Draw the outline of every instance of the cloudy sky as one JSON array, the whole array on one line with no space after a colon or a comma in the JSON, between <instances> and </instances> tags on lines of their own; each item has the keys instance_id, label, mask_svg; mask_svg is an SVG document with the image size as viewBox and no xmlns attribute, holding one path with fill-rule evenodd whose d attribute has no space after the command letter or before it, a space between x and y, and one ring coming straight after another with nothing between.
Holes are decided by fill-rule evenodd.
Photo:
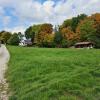
<instances>
[{"instance_id":1,"label":"cloudy sky","mask_svg":"<svg viewBox=\"0 0 100 100\"><path fill-rule=\"evenodd\" d=\"M56 24L60 24L66 19L70 18L79 14L84 13L88 15L99 12L100 14L100 0L0 0L0 31L3 30L12 31L12 32L16 31L16 32L20 31L22 32L29 26L33 24L44 23L44 22L49 23Z\"/></svg>"}]
</instances>

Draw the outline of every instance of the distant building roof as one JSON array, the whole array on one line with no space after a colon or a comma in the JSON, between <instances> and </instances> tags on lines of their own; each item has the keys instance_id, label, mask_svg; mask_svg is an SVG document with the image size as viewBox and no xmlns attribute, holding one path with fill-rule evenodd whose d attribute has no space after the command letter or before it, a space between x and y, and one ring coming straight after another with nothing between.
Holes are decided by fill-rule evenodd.
<instances>
[{"instance_id":1,"label":"distant building roof","mask_svg":"<svg viewBox=\"0 0 100 100\"><path fill-rule=\"evenodd\" d=\"M74 45L83 45L94 44L91 42L79 42Z\"/></svg>"},{"instance_id":2,"label":"distant building roof","mask_svg":"<svg viewBox=\"0 0 100 100\"><path fill-rule=\"evenodd\" d=\"M23 40L27 43L32 43L32 41L30 40Z\"/></svg>"}]
</instances>

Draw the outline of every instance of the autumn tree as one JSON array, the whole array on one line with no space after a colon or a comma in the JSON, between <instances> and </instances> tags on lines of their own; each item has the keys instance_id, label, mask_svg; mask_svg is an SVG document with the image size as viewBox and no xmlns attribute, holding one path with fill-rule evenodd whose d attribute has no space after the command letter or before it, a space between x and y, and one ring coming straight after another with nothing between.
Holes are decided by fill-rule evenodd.
<instances>
[{"instance_id":1,"label":"autumn tree","mask_svg":"<svg viewBox=\"0 0 100 100\"><path fill-rule=\"evenodd\" d=\"M47 36L49 36L49 34L52 34L53 30L53 26L50 24L44 23L46 24L41 24L39 32L36 34L36 43L40 46L44 46L45 42L44 41ZM47 43L48 43L48 42L47 41Z\"/></svg>"},{"instance_id":2,"label":"autumn tree","mask_svg":"<svg viewBox=\"0 0 100 100\"><path fill-rule=\"evenodd\" d=\"M0 41L1 39L4 43L8 43L6 42L8 41L12 34L11 33L6 31L2 31L1 33L0 31L1 36L0 34Z\"/></svg>"},{"instance_id":3,"label":"autumn tree","mask_svg":"<svg viewBox=\"0 0 100 100\"><path fill-rule=\"evenodd\" d=\"M43 46L48 47L54 47L54 34L45 34L43 41Z\"/></svg>"},{"instance_id":4,"label":"autumn tree","mask_svg":"<svg viewBox=\"0 0 100 100\"><path fill-rule=\"evenodd\" d=\"M90 16L90 20L91 18L94 22L94 26L96 29L96 34L97 32L99 36L100 34L100 13L95 13L97 14L92 14L94 15Z\"/></svg>"},{"instance_id":5,"label":"autumn tree","mask_svg":"<svg viewBox=\"0 0 100 100\"><path fill-rule=\"evenodd\" d=\"M37 38L36 42L38 46L43 46L43 43L45 36L47 33L43 32L38 32L40 33L36 34L36 40Z\"/></svg>"},{"instance_id":6,"label":"autumn tree","mask_svg":"<svg viewBox=\"0 0 100 100\"><path fill-rule=\"evenodd\" d=\"M65 20L61 26L61 28L65 28L70 27L70 29L74 32L76 32L76 29L81 20L83 20L88 16L84 14L81 14L76 17L71 18L73 19L69 19Z\"/></svg>"},{"instance_id":7,"label":"autumn tree","mask_svg":"<svg viewBox=\"0 0 100 100\"><path fill-rule=\"evenodd\" d=\"M42 24L40 28L40 31L43 32L50 34L52 33L53 29L53 28L52 24L46 23L44 24Z\"/></svg>"},{"instance_id":8,"label":"autumn tree","mask_svg":"<svg viewBox=\"0 0 100 100\"><path fill-rule=\"evenodd\" d=\"M93 36L93 41L95 42L95 46L96 48L100 48L100 13L95 13L97 14L93 14L93 15L89 17L94 21L94 27L96 30L95 36L94 34Z\"/></svg>"},{"instance_id":9,"label":"autumn tree","mask_svg":"<svg viewBox=\"0 0 100 100\"><path fill-rule=\"evenodd\" d=\"M72 29L69 28L63 28L61 31L63 38L63 39L67 41L67 45L68 47L74 45L74 44L78 39L79 38L78 35L79 34L77 34L70 30Z\"/></svg>"}]
</instances>

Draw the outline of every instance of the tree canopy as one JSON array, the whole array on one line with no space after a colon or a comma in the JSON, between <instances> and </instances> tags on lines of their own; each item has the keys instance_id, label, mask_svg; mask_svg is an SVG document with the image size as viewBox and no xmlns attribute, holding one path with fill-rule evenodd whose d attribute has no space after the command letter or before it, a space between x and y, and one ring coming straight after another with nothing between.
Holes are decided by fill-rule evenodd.
<instances>
[{"instance_id":1,"label":"tree canopy","mask_svg":"<svg viewBox=\"0 0 100 100\"><path fill-rule=\"evenodd\" d=\"M10 38L8 41L8 44L13 45L19 45L20 40L17 33L14 33Z\"/></svg>"},{"instance_id":2,"label":"tree canopy","mask_svg":"<svg viewBox=\"0 0 100 100\"><path fill-rule=\"evenodd\" d=\"M1 31L0 34L0 41L1 39L4 43L8 43L6 42L8 41L12 34L9 32L5 31Z\"/></svg>"},{"instance_id":3,"label":"tree canopy","mask_svg":"<svg viewBox=\"0 0 100 100\"><path fill-rule=\"evenodd\" d=\"M75 17L69 18L71 19L67 19L60 25L56 25L53 29L53 25L49 23L45 23L41 24L33 25L29 27L25 30L25 36L27 39L31 39L32 43L35 45L45 47L68 47L72 46L77 42L87 41L92 42L95 46L96 48L100 48L100 13L97 13L90 16L85 15L87 14L81 14ZM18 34L13 34L13 35L9 32L4 31L0 32L0 39L7 43L8 39L10 44L17 43L22 39L23 35L19 32Z\"/></svg>"}]
</instances>

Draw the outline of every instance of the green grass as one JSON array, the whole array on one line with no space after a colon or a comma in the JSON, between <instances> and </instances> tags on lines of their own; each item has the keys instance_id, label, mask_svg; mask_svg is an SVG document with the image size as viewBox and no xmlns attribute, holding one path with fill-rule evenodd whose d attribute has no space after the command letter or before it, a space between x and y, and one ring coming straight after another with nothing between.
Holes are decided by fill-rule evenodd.
<instances>
[{"instance_id":1,"label":"green grass","mask_svg":"<svg viewBox=\"0 0 100 100\"><path fill-rule=\"evenodd\" d=\"M100 50L93 49L89 50L85 49L59 49L53 48L55 49L46 48L42 48L14 47L9 46L8 48L10 52L11 56L11 57L7 74L7 78L12 92L12 97L11 95L10 100L100 100Z\"/></svg>"}]
</instances>

